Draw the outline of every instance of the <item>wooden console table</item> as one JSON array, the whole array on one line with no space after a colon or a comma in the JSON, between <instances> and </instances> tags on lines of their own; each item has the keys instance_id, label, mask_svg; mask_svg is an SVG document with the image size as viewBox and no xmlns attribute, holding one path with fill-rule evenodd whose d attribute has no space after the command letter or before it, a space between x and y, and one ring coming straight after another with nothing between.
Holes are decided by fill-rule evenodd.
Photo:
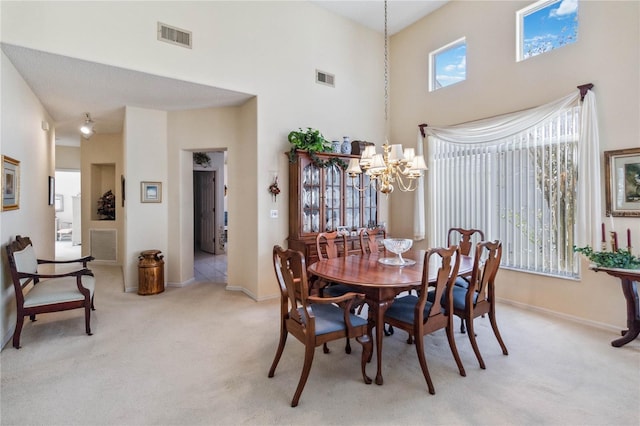
<instances>
[{"instance_id":1,"label":"wooden console table","mask_svg":"<svg viewBox=\"0 0 640 426\"><path fill-rule=\"evenodd\" d=\"M600 267L591 265L591 269L597 272L602 271L612 276L621 278L622 290L626 300L627 312L627 325L628 329L621 332L622 337L612 341L611 344L615 347L620 347L635 339L640 333L640 305L637 287L637 283L640 279L640 270L621 269Z\"/></svg>"}]
</instances>

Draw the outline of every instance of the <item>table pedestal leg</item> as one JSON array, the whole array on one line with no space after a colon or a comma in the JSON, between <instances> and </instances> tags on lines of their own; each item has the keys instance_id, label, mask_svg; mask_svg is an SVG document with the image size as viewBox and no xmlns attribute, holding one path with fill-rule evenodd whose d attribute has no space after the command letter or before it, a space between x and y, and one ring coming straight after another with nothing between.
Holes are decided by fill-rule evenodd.
<instances>
[{"instance_id":1,"label":"table pedestal leg","mask_svg":"<svg viewBox=\"0 0 640 426\"><path fill-rule=\"evenodd\" d=\"M370 310L370 315L374 317L376 321L369 321L369 327L375 327L376 331L375 342L376 346L377 364L377 371L375 383L379 385L383 385L382 366L382 350L384 335L384 315L390 304L390 302L380 302Z\"/></svg>"},{"instance_id":2,"label":"table pedestal leg","mask_svg":"<svg viewBox=\"0 0 640 426\"><path fill-rule=\"evenodd\" d=\"M640 333L640 305L638 299L638 294L635 281L627 278L621 278L622 282L622 290L626 300L627 310L627 324L628 330L622 332L623 337L622 337L611 342L612 346L617 347L623 346L636 338Z\"/></svg>"}]
</instances>

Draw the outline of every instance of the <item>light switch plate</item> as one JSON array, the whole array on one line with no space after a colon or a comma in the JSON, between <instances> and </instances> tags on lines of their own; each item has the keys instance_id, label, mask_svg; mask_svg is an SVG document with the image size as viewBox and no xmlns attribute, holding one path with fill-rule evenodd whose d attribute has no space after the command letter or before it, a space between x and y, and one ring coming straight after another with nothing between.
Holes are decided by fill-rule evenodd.
<instances>
[{"instance_id":1,"label":"light switch plate","mask_svg":"<svg viewBox=\"0 0 640 426\"><path fill-rule=\"evenodd\" d=\"M272 209L270 212L270 217L273 218L278 218L278 210L276 209Z\"/></svg>"}]
</instances>

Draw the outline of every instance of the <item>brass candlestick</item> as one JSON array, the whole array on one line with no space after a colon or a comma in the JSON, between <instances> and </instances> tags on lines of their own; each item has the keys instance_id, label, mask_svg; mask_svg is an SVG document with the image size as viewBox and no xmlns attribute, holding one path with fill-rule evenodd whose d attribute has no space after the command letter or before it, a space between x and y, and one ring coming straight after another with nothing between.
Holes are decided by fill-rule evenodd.
<instances>
[{"instance_id":1,"label":"brass candlestick","mask_svg":"<svg viewBox=\"0 0 640 426\"><path fill-rule=\"evenodd\" d=\"M618 247L617 234L615 231L610 231L610 235L612 252L616 252L618 251Z\"/></svg>"}]
</instances>

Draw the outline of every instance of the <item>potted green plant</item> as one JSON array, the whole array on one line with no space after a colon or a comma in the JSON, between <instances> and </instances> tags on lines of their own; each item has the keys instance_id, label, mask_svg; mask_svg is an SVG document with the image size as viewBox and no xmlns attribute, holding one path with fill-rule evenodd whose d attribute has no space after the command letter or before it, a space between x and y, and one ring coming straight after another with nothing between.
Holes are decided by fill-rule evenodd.
<instances>
[{"instance_id":1,"label":"potted green plant","mask_svg":"<svg viewBox=\"0 0 640 426\"><path fill-rule=\"evenodd\" d=\"M348 164L338 157L332 157L325 161L316 156L315 153L320 152L333 152L331 141L327 140L318 130L308 127L305 131L301 128L296 131L291 131L288 136L288 140L292 146L289 152L289 159L290 163L294 163L296 158L295 155L296 150L306 150L314 164L319 167L325 167L335 164L346 170Z\"/></svg>"}]
</instances>

